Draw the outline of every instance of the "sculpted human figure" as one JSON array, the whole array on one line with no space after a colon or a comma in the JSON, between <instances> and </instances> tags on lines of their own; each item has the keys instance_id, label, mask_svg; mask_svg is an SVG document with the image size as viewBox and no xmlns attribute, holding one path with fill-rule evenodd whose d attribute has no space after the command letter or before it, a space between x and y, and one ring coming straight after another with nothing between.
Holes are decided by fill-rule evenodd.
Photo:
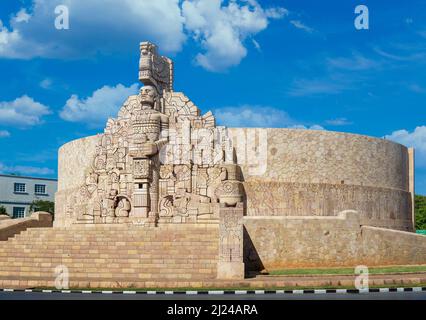
<instances>
[{"instance_id":1,"label":"sculpted human figure","mask_svg":"<svg viewBox=\"0 0 426 320\"><path fill-rule=\"evenodd\" d=\"M129 150L129 155L133 158L134 198L134 216L148 217L150 222L155 222L158 217L159 177L160 162L158 154L160 150L168 141L168 136L167 132L168 126L168 117L159 111L159 95L155 87L151 86L145 86L140 89L139 98L140 104L133 109L131 117L131 124L133 132L130 143Z\"/></svg>"}]
</instances>

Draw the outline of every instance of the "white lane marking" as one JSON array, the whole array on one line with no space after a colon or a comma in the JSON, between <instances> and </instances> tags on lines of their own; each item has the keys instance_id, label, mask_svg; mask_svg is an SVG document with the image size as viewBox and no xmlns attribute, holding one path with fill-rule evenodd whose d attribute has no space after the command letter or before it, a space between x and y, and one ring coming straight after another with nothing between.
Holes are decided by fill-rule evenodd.
<instances>
[{"instance_id":1,"label":"white lane marking","mask_svg":"<svg viewBox=\"0 0 426 320\"><path fill-rule=\"evenodd\" d=\"M314 290L314 293L317 294L325 294L326 292L326 290L324 289L318 289Z\"/></svg>"},{"instance_id":2,"label":"white lane marking","mask_svg":"<svg viewBox=\"0 0 426 320\"><path fill-rule=\"evenodd\" d=\"M224 294L224 291L216 290L212 290L207 292L209 293L207 294Z\"/></svg>"}]
</instances>

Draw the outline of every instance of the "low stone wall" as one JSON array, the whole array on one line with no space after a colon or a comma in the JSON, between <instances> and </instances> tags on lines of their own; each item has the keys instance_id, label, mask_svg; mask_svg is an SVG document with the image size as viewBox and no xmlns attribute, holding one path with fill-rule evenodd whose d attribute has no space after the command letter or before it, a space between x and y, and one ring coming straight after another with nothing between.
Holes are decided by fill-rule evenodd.
<instances>
[{"instance_id":1,"label":"low stone wall","mask_svg":"<svg viewBox=\"0 0 426 320\"><path fill-rule=\"evenodd\" d=\"M0 221L0 241L5 241L17 234L29 228L52 227L53 218L51 214L46 212L35 212L29 217L17 219L5 219Z\"/></svg>"},{"instance_id":2,"label":"low stone wall","mask_svg":"<svg viewBox=\"0 0 426 320\"><path fill-rule=\"evenodd\" d=\"M244 217L245 236L244 234L244 260L247 270L278 269L304 267L338 267L364 265L370 266L379 265L412 264L426 264L426 236L418 235L409 232L399 231L367 226L361 226L360 214L355 211L345 211L334 217L329 216L321 217L312 216L286 217Z\"/></svg>"},{"instance_id":3,"label":"low stone wall","mask_svg":"<svg viewBox=\"0 0 426 320\"><path fill-rule=\"evenodd\" d=\"M387 230L380 228L364 226L361 229L363 244L363 252L365 257L368 257L368 261L372 264L399 264L399 265L415 263L420 264L426 264L426 236L418 234L403 232L395 230Z\"/></svg>"}]
</instances>

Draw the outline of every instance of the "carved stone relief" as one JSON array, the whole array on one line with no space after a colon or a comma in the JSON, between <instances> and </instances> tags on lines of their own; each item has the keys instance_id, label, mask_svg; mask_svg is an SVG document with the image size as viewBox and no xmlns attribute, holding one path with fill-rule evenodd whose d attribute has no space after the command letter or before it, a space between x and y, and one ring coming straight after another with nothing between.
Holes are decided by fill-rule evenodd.
<instances>
[{"instance_id":1,"label":"carved stone relief","mask_svg":"<svg viewBox=\"0 0 426 320\"><path fill-rule=\"evenodd\" d=\"M86 171L85 184L81 186L77 196L68 203L67 212L75 217L75 223L130 223L152 225L159 223L173 223L196 222L210 220L218 221L219 217L220 205L235 206L243 201L243 190L237 172L238 167L229 154L233 152L224 127L217 127L212 112L200 116L200 111L194 103L182 93L173 91L173 65L170 59L158 55L156 47L149 43L141 43L141 56L139 70L139 78L144 84L138 95L130 96L123 104L116 119L108 119L104 131L100 138L92 164Z\"/></svg>"}]
</instances>

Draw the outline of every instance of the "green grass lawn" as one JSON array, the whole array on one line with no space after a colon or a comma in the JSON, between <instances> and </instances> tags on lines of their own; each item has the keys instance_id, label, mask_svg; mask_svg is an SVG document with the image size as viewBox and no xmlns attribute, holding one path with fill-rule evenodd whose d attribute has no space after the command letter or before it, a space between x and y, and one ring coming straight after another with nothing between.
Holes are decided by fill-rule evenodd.
<instances>
[{"instance_id":1,"label":"green grass lawn","mask_svg":"<svg viewBox=\"0 0 426 320\"><path fill-rule=\"evenodd\" d=\"M307 268L305 269L290 269L270 270L268 275L354 275L354 268L317 268L315 269ZM369 268L369 274L382 274L403 273L426 272L426 265L416 265L412 266L397 266L377 267L373 267Z\"/></svg>"}]
</instances>

